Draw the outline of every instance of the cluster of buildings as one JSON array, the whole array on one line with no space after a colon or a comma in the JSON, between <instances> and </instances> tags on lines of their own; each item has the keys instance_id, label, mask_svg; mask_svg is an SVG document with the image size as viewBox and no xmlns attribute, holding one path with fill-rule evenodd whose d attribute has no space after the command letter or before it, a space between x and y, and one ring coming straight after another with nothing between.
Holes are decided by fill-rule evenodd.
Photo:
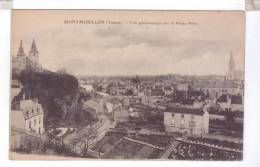
<instances>
[{"instance_id":1,"label":"cluster of buildings","mask_svg":"<svg viewBox=\"0 0 260 167\"><path fill-rule=\"evenodd\" d=\"M12 80L11 91L11 101L10 122L10 126L11 130L10 137L10 148L14 150L17 149L31 149L26 147L29 146L33 147L32 144L36 144L39 143L41 136L45 131L44 126L44 114L43 109L37 98L33 98L27 97L23 94L22 90L22 86L20 82L16 80Z\"/></svg>"},{"instance_id":2,"label":"cluster of buildings","mask_svg":"<svg viewBox=\"0 0 260 167\"><path fill-rule=\"evenodd\" d=\"M44 132L44 123L43 125L44 114L43 109L37 98L27 97L26 96L24 92L22 90L22 84L17 80L12 80L11 87L11 114L10 112L11 127L13 127L39 134L43 134Z\"/></svg>"},{"instance_id":3,"label":"cluster of buildings","mask_svg":"<svg viewBox=\"0 0 260 167\"><path fill-rule=\"evenodd\" d=\"M217 118L219 115L225 117L225 114L233 112L243 113L244 95L244 89L243 72L236 70L233 54L231 52L229 63L229 70L225 76L190 76L172 75L132 77L123 76L113 77L87 77L79 79L80 86L91 98L82 100L82 108L84 112L79 113L81 118L90 117L94 120L99 120L94 124L101 137L104 136L106 131L117 124L131 122L137 123L140 125L161 125L165 133L174 133L176 132L189 135L202 136L209 133L210 129L210 120ZM45 132L43 123L44 115L43 109L37 98L31 97L27 97L23 91L21 83L17 80L12 80L11 95L11 127L19 131L41 135ZM37 49L35 41L33 41L28 57L24 51L22 41L21 41L17 56L13 60L13 73L19 74L24 70L32 70L38 72L43 70L39 62L39 53ZM20 139L19 134L12 137L13 143L19 143Z\"/></svg>"},{"instance_id":4,"label":"cluster of buildings","mask_svg":"<svg viewBox=\"0 0 260 167\"><path fill-rule=\"evenodd\" d=\"M88 92L95 94L104 101L102 105L107 107L109 111L113 116L114 121L119 123L133 121L133 120L141 122L151 121L149 118L155 117L155 122L161 120L166 132L179 132L191 135L198 135L200 136L209 132L209 120L215 118L215 115L219 115L225 117L226 112L238 112L243 114L244 94L243 72L236 70L233 54L231 52L229 63L229 70L225 76L189 76L171 75L163 76L123 77L111 78L107 77L99 78L92 77L91 80L85 79L80 82L82 87L89 88Z\"/></svg>"},{"instance_id":5,"label":"cluster of buildings","mask_svg":"<svg viewBox=\"0 0 260 167\"><path fill-rule=\"evenodd\" d=\"M12 79L11 84L11 110L10 115L11 137L11 141L10 145L12 149L22 148L23 145L27 145L25 143L38 138L45 132L44 125L44 114L42 106L38 101L38 99L34 97L30 97L26 96L23 90L23 86L20 81L16 79ZM29 56L26 55L24 51L22 41L21 41L17 56L12 59L12 69L13 75L19 74L23 71L27 71L27 70L39 72L43 70L39 62L39 53L37 49L35 41L32 42L31 48L29 52Z\"/></svg>"},{"instance_id":6,"label":"cluster of buildings","mask_svg":"<svg viewBox=\"0 0 260 167\"><path fill-rule=\"evenodd\" d=\"M33 97L26 97L25 93L22 89L23 87L20 81L16 79L12 79L11 86L11 127L15 127L36 133L40 134L44 133L43 120L43 115L44 113L42 107L37 98ZM12 60L12 69L13 74L18 74L25 70L30 70L38 72L42 71L42 67L39 61L39 53L37 49L35 41L33 40L29 53L29 57L25 54L22 41L20 42L20 46L18 50L17 56Z\"/></svg>"}]
</instances>

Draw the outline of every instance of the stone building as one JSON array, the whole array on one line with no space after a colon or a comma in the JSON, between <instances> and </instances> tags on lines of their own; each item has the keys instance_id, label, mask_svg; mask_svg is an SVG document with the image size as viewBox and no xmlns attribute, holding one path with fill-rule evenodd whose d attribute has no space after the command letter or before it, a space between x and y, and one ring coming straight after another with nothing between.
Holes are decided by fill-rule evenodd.
<instances>
[{"instance_id":1,"label":"stone building","mask_svg":"<svg viewBox=\"0 0 260 167\"><path fill-rule=\"evenodd\" d=\"M164 112L164 121L165 131L168 132L177 132L188 135L194 135L201 136L204 134L208 133L209 129L209 114L206 109L207 108L201 109L203 108L196 108L172 107L168 107Z\"/></svg>"},{"instance_id":2,"label":"stone building","mask_svg":"<svg viewBox=\"0 0 260 167\"><path fill-rule=\"evenodd\" d=\"M43 134L44 132L43 118L44 116L43 110L41 104L40 105L36 99L33 100L29 99L22 99L22 100L18 102L13 102L16 104L12 104L11 117L11 126L14 127L25 130L40 134Z\"/></svg>"},{"instance_id":3,"label":"stone building","mask_svg":"<svg viewBox=\"0 0 260 167\"><path fill-rule=\"evenodd\" d=\"M243 96L239 95L224 94L218 98L216 102L220 105L220 108L224 111L244 111L244 107Z\"/></svg>"}]
</instances>

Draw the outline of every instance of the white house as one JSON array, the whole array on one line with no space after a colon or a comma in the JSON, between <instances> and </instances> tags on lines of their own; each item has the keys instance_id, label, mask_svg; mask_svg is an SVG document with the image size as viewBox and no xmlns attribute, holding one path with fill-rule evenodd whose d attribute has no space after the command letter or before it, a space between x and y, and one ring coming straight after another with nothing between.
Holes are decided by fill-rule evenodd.
<instances>
[{"instance_id":1,"label":"white house","mask_svg":"<svg viewBox=\"0 0 260 167\"><path fill-rule=\"evenodd\" d=\"M11 111L11 126L19 128L33 132L40 134L44 133L43 118L43 110L41 104L40 104L35 100L22 100L18 103L20 103L19 108L17 108Z\"/></svg>"},{"instance_id":2,"label":"white house","mask_svg":"<svg viewBox=\"0 0 260 167\"><path fill-rule=\"evenodd\" d=\"M198 108L187 108L173 107L169 107L165 110L164 115L164 121L165 131L168 132L179 132L185 134L192 135L196 135L200 136L209 132L209 115L206 109Z\"/></svg>"}]
</instances>

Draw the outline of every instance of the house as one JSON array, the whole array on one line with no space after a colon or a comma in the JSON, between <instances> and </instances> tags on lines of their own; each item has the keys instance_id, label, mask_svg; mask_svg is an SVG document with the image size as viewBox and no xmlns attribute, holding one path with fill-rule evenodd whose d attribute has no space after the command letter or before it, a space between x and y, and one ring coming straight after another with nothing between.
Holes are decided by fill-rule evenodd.
<instances>
[{"instance_id":1,"label":"house","mask_svg":"<svg viewBox=\"0 0 260 167\"><path fill-rule=\"evenodd\" d=\"M178 105L187 107L192 108L198 108L202 107L205 103L206 102L196 99L183 99L182 103Z\"/></svg>"},{"instance_id":2,"label":"house","mask_svg":"<svg viewBox=\"0 0 260 167\"><path fill-rule=\"evenodd\" d=\"M163 89L152 89L151 92L151 96L161 97L165 95Z\"/></svg>"},{"instance_id":3,"label":"house","mask_svg":"<svg viewBox=\"0 0 260 167\"><path fill-rule=\"evenodd\" d=\"M128 122L129 120L129 116L130 116L128 108L124 107L120 108L116 108L118 109L114 110L114 121L118 123L119 122Z\"/></svg>"},{"instance_id":4,"label":"house","mask_svg":"<svg viewBox=\"0 0 260 167\"><path fill-rule=\"evenodd\" d=\"M107 111L105 107L105 104L103 100L101 99L92 99L85 101L83 104L82 108L87 111L91 111L90 113L95 117L96 117L100 114L106 113Z\"/></svg>"},{"instance_id":5,"label":"house","mask_svg":"<svg viewBox=\"0 0 260 167\"><path fill-rule=\"evenodd\" d=\"M123 105L126 106L133 105L134 104L138 104L142 103L142 97L134 96L130 96L132 97L127 97L123 99Z\"/></svg>"},{"instance_id":6,"label":"house","mask_svg":"<svg viewBox=\"0 0 260 167\"><path fill-rule=\"evenodd\" d=\"M115 86L110 86L108 89L108 93L111 95L117 95L117 87Z\"/></svg>"},{"instance_id":7,"label":"house","mask_svg":"<svg viewBox=\"0 0 260 167\"><path fill-rule=\"evenodd\" d=\"M240 88L240 85L238 85L230 81L217 81L213 82L202 82L193 84L191 87L194 90L199 90L204 92L204 94L208 96L212 99L220 97L223 94L232 94L234 95L243 94L243 89Z\"/></svg>"},{"instance_id":8,"label":"house","mask_svg":"<svg viewBox=\"0 0 260 167\"><path fill-rule=\"evenodd\" d=\"M177 94L176 93L180 94L180 96L184 98L188 98L188 92L190 88L190 85L186 83L180 83L176 85L176 90L178 90L173 93Z\"/></svg>"},{"instance_id":9,"label":"house","mask_svg":"<svg viewBox=\"0 0 260 167\"><path fill-rule=\"evenodd\" d=\"M165 86L163 90L165 95L171 95L173 92L173 88L169 86L166 86L166 88Z\"/></svg>"},{"instance_id":10,"label":"house","mask_svg":"<svg viewBox=\"0 0 260 167\"><path fill-rule=\"evenodd\" d=\"M114 120L117 122L126 122L136 120L134 121L144 120L145 116L144 115L147 110L147 106L140 104L131 104L133 105L117 108L114 111Z\"/></svg>"},{"instance_id":11,"label":"house","mask_svg":"<svg viewBox=\"0 0 260 167\"><path fill-rule=\"evenodd\" d=\"M164 121L165 131L168 132L177 132L189 135L194 135L201 136L204 134L208 133L209 129L209 115L205 107L204 109L201 108L196 108L172 107L168 107L164 112Z\"/></svg>"},{"instance_id":12,"label":"house","mask_svg":"<svg viewBox=\"0 0 260 167\"><path fill-rule=\"evenodd\" d=\"M17 95L18 97L18 95L21 91L23 87L21 83L19 82L21 81L15 80L13 79L11 82L11 100L12 102Z\"/></svg>"},{"instance_id":13,"label":"house","mask_svg":"<svg viewBox=\"0 0 260 167\"><path fill-rule=\"evenodd\" d=\"M243 97L240 95L222 94L224 95L222 95L218 98L216 102L218 103L216 104L219 104L221 109L225 111L244 111L243 106Z\"/></svg>"},{"instance_id":14,"label":"house","mask_svg":"<svg viewBox=\"0 0 260 167\"><path fill-rule=\"evenodd\" d=\"M43 119L44 115L43 110L41 104L39 104L37 100L30 100L32 99L26 100L24 99L19 102L19 107L12 110L10 116L11 114L11 126L29 131L40 134L44 133Z\"/></svg>"},{"instance_id":15,"label":"house","mask_svg":"<svg viewBox=\"0 0 260 167\"><path fill-rule=\"evenodd\" d=\"M88 84L82 84L81 87L83 87L87 93L93 93L94 91L94 89L92 85Z\"/></svg>"},{"instance_id":16,"label":"house","mask_svg":"<svg viewBox=\"0 0 260 167\"><path fill-rule=\"evenodd\" d=\"M187 92L189 88L189 84L185 83L180 83L178 84L177 85L177 89L178 91L182 91Z\"/></svg>"},{"instance_id":17,"label":"house","mask_svg":"<svg viewBox=\"0 0 260 167\"><path fill-rule=\"evenodd\" d=\"M107 102L105 103L105 107L109 113L113 112L113 110L117 109L117 108L122 106L122 104L119 99L115 98L114 98L107 100Z\"/></svg>"}]
</instances>

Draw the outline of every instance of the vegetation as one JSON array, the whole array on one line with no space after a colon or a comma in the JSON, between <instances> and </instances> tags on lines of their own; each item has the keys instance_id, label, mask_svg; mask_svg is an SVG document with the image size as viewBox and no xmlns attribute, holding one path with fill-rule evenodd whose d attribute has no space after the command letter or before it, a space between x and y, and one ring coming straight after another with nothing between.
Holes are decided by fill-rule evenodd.
<instances>
[{"instance_id":1,"label":"vegetation","mask_svg":"<svg viewBox=\"0 0 260 167\"><path fill-rule=\"evenodd\" d=\"M74 120L81 111L81 103L82 99L85 99L86 95L79 86L78 80L73 76L69 74L65 73L56 73L48 71L40 72L24 71L19 75L13 76L21 82L23 86L22 90L15 100L20 100L24 94L26 99L30 99L37 98L42 106L44 111L45 120L49 120L51 118L57 120L61 119L66 120Z\"/></svg>"}]
</instances>

